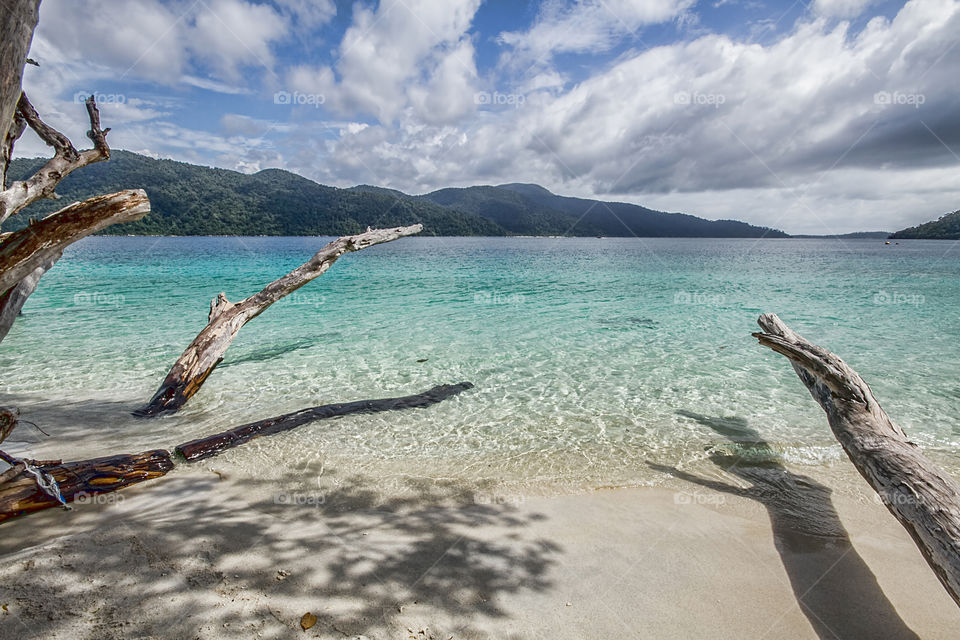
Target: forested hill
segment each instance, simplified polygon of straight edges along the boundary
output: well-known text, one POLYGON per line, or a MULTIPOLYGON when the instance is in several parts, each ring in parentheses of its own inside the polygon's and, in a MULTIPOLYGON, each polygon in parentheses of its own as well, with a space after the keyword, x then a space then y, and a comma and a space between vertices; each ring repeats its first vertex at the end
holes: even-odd
MULTIPOLYGON (((268 169, 252 175, 148 157, 125 151, 113 151, 110 160, 83 168, 66 177, 57 189, 61 201, 40 201, 3 224, 4 232, 24 226, 29 217, 39 218, 69 203, 96 195, 132 188, 145 188, 151 201, 152 212, 141 220, 107 228, 103 233, 173 235, 339 235, 359 232, 367 228, 423 223, 427 235, 525 235, 727 237, 786 237, 785 233, 736 221, 711 221, 689 215, 658 212, 635 205, 562 197, 536 185, 514 184, 441 190, 421 196, 412 196, 387 188, 364 186, 343 189, 325 186, 284 170, 268 169)), ((8 172, 8 180, 25 179, 44 163, 43 159, 15 159, 8 172)))
MULTIPOLYGON (((159 160, 125 151, 112 151, 110 161, 87 166, 67 176, 58 187, 59 201, 39 201, 4 224, 4 231, 25 225, 28 216, 38 218, 71 202, 101 194, 134 188, 145 188, 151 202, 151 213, 138 221, 107 227, 104 234, 204 235, 339 235, 357 233, 370 227, 388 227, 422 222, 428 235, 505 235, 506 231, 490 221, 433 204, 385 195, 324 186, 287 171, 271 169, 248 175, 233 171, 203 167, 169 160, 159 160)), ((16 159, 8 172, 8 180, 23 179, 42 165, 44 159, 16 159)))
POLYGON ((896 239, 946 239, 955 240, 960 239, 960 210, 947 214, 936 220, 905 229, 892 234, 890 237, 896 239))

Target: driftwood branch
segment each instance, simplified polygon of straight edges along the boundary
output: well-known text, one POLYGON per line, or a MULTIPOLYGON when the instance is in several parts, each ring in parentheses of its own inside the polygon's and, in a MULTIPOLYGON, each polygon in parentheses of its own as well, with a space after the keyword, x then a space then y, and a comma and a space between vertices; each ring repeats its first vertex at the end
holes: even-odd
POLYGON ((269 284, 261 291, 237 303, 230 303, 222 292, 212 301, 207 324, 177 360, 148 404, 134 412, 136 416, 145 417, 178 411, 199 389, 216 366, 222 361, 224 354, 241 328, 248 322, 262 313, 271 305, 326 272, 335 261, 344 254, 418 233, 422 228, 421 224, 411 226, 373 230, 353 236, 342 237, 326 245, 308 261, 293 271, 269 284))
MULTIPOLYGON (((15 115, 38 134, 42 140, 54 149, 54 155, 44 166, 28 179, 14 182, 0 192, 0 223, 37 200, 55 197, 55 188, 64 178, 75 170, 93 163, 109 159, 110 150, 106 142, 106 135, 110 129, 101 129, 99 114, 93 95, 86 99, 86 106, 91 129, 86 133, 95 146, 91 149, 78 152, 66 136, 43 122, 25 94, 21 93, 15 115)), ((12 151, 13 144, 22 131, 22 124, 15 123, 3 142, 10 147, 6 151, 12 151)))
MULTIPOLYGON (((163 476, 174 467, 169 452, 162 450, 154 450, 138 454, 113 456, 88 460, 62 463, 54 462, 39 464, 38 468, 55 480, 65 501, 70 503, 81 494, 86 495, 110 492, 141 482, 163 476)), ((60 505, 59 501, 39 488, 34 476, 23 469, 0 486, 0 522, 60 505)))
POLYGON ((758 322, 764 333, 753 333, 759 342, 790 359, 794 369, 813 397, 824 409, 833 432, 856 468, 883 500, 888 509, 905 528, 952 598, 960 605, 960 484, 930 461, 922 452, 886 414, 863 379, 839 357, 809 342, 791 330, 775 314, 764 314, 758 322))
MULTIPOLYGON (((121 455, 73 462, 20 460, 0 451, 0 459, 12 466, 0 474, 0 522, 45 509, 60 506, 60 502, 39 487, 35 476, 28 471, 24 461, 55 479, 63 499, 68 503, 81 496, 111 492, 139 482, 161 477, 173 468, 174 464, 167 450, 155 450, 133 455, 121 455)), ((436 386, 422 393, 403 397, 352 402, 314 407, 241 426, 235 429, 179 445, 175 449, 188 461, 202 460, 261 436, 271 435, 319 420, 351 414, 368 413, 426 407, 438 403, 473 387, 468 381, 457 384, 436 386)), ((0 408, 0 442, 16 426, 19 415, 16 409, 0 408)))
POLYGON ((95 197, 79 203, 72 204, 21 230, 0 237, 0 294, 15 286, 39 267, 59 257, 65 247, 80 239, 115 223, 137 220, 150 211, 150 205, 145 192, 140 189, 123 191, 113 194, 95 197))
POLYGON ((474 387, 469 381, 456 384, 436 386, 423 393, 402 397, 384 399, 359 401, 319 406, 244 425, 228 431, 178 445, 174 450, 190 462, 198 461, 218 454, 225 450, 247 442, 255 438, 287 431, 311 422, 352 414, 381 412, 402 409, 427 407, 474 387))

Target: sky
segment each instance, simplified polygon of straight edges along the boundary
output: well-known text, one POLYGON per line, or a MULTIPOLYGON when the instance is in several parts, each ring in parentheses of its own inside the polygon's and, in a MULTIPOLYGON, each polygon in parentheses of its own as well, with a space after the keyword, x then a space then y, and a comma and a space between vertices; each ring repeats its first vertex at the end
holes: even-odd
MULTIPOLYGON (((896 230, 960 209, 960 0, 537 0, 386 0, 367 2, 311 0, 43 0, 30 56, 41 64, 25 68, 24 88, 43 118, 83 146, 87 121, 82 96, 96 94, 112 148, 246 172, 280 167, 332 186, 374 184, 417 194, 445 187, 512 182, 538 183, 559 194, 630 202, 665 211, 681 211, 711 219, 732 218, 798 233, 828 234, 864 230, 896 230)), ((40 139, 25 134, 16 155, 49 155, 40 139)))

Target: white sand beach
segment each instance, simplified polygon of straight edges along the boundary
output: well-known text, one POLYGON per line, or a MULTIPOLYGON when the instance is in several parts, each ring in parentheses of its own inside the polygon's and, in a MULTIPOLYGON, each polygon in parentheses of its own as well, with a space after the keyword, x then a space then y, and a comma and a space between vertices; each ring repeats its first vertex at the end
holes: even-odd
POLYGON ((0 637, 17 639, 224 638, 375 638, 458 639, 701 638, 706 639, 953 638, 960 623, 960 614, 904 530, 845 469, 834 477, 837 491, 778 465, 720 488, 677 478, 671 488, 614 489, 550 497, 473 493, 427 480, 410 479, 402 495, 378 496, 366 480, 341 476, 321 492, 306 486, 280 494, 275 483, 237 475, 216 462, 174 470, 168 477, 100 498, 102 504, 78 505, 71 514, 52 510, 5 524, 0 542, 0 637), (300 620, 307 611, 318 617, 312 628, 301 630, 300 620))

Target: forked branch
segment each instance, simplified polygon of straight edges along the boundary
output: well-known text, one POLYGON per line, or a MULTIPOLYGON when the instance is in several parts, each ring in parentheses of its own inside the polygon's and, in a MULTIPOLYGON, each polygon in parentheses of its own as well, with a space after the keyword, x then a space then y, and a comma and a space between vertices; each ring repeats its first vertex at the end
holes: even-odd
POLYGON ((101 129, 99 113, 94 96, 87 98, 85 102, 91 129, 86 133, 95 146, 91 149, 78 152, 67 137, 42 121, 26 94, 22 93, 17 105, 15 126, 10 130, 4 143, 12 153, 13 144, 22 132, 25 125, 33 129, 42 140, 54 149, 54 155, 44 166, 28 179, 14 182, 0 192, 0 223, 37 200, 44 198, 54 198, 57 185, 74 170, 93 163, 109 159, 110 151, 106 141, 106 135, 110 129, 101 129))

